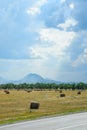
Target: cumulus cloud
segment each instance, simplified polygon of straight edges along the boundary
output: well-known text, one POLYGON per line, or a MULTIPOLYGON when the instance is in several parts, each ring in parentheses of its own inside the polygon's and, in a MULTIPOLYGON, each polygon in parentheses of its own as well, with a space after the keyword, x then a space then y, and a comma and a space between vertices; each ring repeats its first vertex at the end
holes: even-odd
MULTIPOLYGON (((72 62, 72 66, 74 67, 85 66, 83 65, 87 64, 87 58, 86 60, 87 56, 86 58, 87 53, 86 55, 87 49, 87 31, 83 31, 76 33, 76 35, 71 44, 69 48, 68 49, 72 62)), ((83 68, 84 70, 84 67, 83 68)))
POLYGON ((31 8, 30 6, 28 10, 27 8, 27 13, 31 15, 40 14, 41 10, 40 10, 43 5, 47 3, 47 0, 41 0, 37 1, 31 8))
POLYGON ((50 28, 43 28, 41 29, 40 29, 39 33, 40 37, 39 35, 40 44, 38 44, 34 46, 30 47, 31 52, 30 50, 32 56, 34 57, 38 57, 47 58, 51 57, 51 56, 56 58, 60 60, 60 59, 64 57, 66 48, 71 44, 71 42, 75 35, 75 33, 73 32, 60 31, 60 30, 52 28, 48 29, 50 28))
POLYGON ((71 80, 76 74, 78 70, 79 72, 79 78, 80 80, 82 78, 81 73, 85 79, 84 72, 87 68, 87 15, 86 11, 87 7, 87 1, 85 0, 78 0, 80 1, 74 0, 36 0, 20 0, 12 0, 10 1, 0 1, 0 59, 6 59, 4 63, 2 60, 0 60, 0 73, 2 69, 3 70, 2 75, 9 75, 5 72, 9 72, 10 77, 12 77, 12 72, 14 69, 14 73, 15 77, 17 76, 16 69, 19 70, 19 77, 25 73, 30 72, 35 72, 45 76, 45 75, 49 75, 46 77, 58 78, 61 80, 63 76, 67 81, 72 73, 71 80), (50 74, 47 74, 48 71, 50 71, 50 74), (8 62, 9 58, 11 61, 8 62), (81 72, 82 69, 83 73, 83 75, 81 72), (2 62, 3 64, 2 66, 1 64, 2 62))
POLYGON ((72 18, 70 19, 68 19, 64 22, 66 23, 62 23, 58 25, 58 27, 63 29, 64 30, 71 29, 72 31, 72 27, 76 26, 78 22, 74 19, 72 18))
POLYGON ((28 12, 26 13, 33 15, 39 13, 40 13, 40 9, 36 7, 32 7, 26 11, 28 12))
POLYGON ((63 3, 67 0, 61 0, 62 4, 63 3))
POLYGON ((84 49, 83 53, 79 55, 75 61, 73 62, 72 66, 75 67, 79 66, 83 64, 87 64, 87 48, 85 49, 84 49))
POLYGON ((74 9, 74 3, 72 3, 68 6, 72 9, 74 9))

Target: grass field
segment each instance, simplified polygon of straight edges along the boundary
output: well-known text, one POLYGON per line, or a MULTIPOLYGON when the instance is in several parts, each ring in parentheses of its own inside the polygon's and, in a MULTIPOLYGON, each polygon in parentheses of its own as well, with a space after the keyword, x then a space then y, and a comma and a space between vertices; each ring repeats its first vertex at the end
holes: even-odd
POLYGON ((35 119, 39 117, 52 115, 61 114, 66 114, 74 112, 86 111, 87 109, 87 91, 82 91, 81 95, 77 95, 77 91, 67 90, 68 91, 63 90, 63 94, 64 92, 66 96, 65 97, 61 97, 59 96, 60 94, 59 92, 51 91, 33 91, 29 93, 25 92, 27 91, 22 90, 16 91, 18 90, 9 90, 10 92, 10 94, 6 94, 5 95, 4 90, 0 90, 0 124, 7 123, 11 123, 15 121, 18 121, 28 119, 35 119), (40 103, 40 106, 38 110, 33 110, 31 113, 29 109, 30 103, 31 101, 35 101, 40 103))

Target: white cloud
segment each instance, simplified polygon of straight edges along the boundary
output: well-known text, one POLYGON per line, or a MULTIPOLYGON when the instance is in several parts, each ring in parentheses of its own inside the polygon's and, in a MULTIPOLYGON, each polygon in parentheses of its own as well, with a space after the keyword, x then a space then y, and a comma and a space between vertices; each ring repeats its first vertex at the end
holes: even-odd
POLYGON ((74 9, 75 6, 74 3, 72 3, 68 6, 72 9, 74 9))
MULTIPOLYGON (((52 28, 48 29, 50 28, 42 28, 41 30, 40 28, 39 35, 40 35, 39 40, 40 43, 29 48, 30 51, 28 52, 31 52, 31 57, 36 57, 36 58, 40 57, 41 58, 48 59, 50 57, 54 57, 58 59, 58 60, 62 60, 60 59, 64 58, 65 54, 65 50, 68 48, 71 43, 71 42, 75 35, 75 33, 73 32, 60 31, 60 30, 52 28)), ((66 57, 67 59, 67 56, 66 57)))
POLYGON ((87 64, 87 48, 85 48, 83 53, 79 55, 77 59, 73 62, 72 66, 75 67, 76 67, 82 64, 87 64))
POLYGON ((29 47, 29 56, 30 54, 32 59, 36 59, 40 61, 38 62, 37 63, 32 66, 34 66, 33 70, 39 70, 37 71, 41 73, 41 74, 53 79, 56 79, 58 75, 58 74, 63 66, 65 66, 66 60, 67 62, 67 64, 71 62, 70 60, 70 56, 67 53, 66 49, 70 46, 73 39, 76 34, 74 33, 76 32, 71 32, 61 31, 57 29, 51 28, 43 28, 38 31, 39 35, 39 40, 38 38, 37 44, 33 45, 31 46, 33 47, 29 47), (46 73, 49 72, 51 73, 46 73))
POLYGON ((19 78, 28 73, 38 73, 45 76, 53 78, 58 77, 57 81, 58 80, 62 78, 62 80, 66 79, 71 78, 72 81, 73 77, 75 79, 81 76, 79 66, 81 67, 81 69, 85 70, 87 69, 82 67, 87 64, 87 32, 82 33, 76 32, 71 31, 75 29, 79 30, 78 29, 79 27, 84 29, 85 31, 86 29, 86 18, 85 14, 83 15, 84 11, 87 12, 83 8, 82 6, 84 6, 83 2, 76 2, 76 9, 75 6, 75 1, 62 0, 56 1, 58 0, 26 0, 22 0, 22 3, 20 5, 20 0, 17 0, 16 3, 12 1, 11 3, 7 1, 8 5, 7 4, 3 4, 3 6, 7 5, 1 9, 0 8, 0 12, 1 20, 1 32, 3 35, 1 34, 1 46, 0 57, 3 58, 23 58, 31 58, 27 60, 23 60, 17 61, 19 60, 9 61, 7 60, 4 62, 0 60, 0 75, 4 76, 5 75, 10 79, 19 78), (37 17, 28 17, 31 16, 36 16, 41 13, 42 14, 37 17), (29 16, 24 13, 25 9, 29 15, 29 16), (7 46, 6 48, 5 46, 6 40, 8 41, 7 46), (65 20, 65 22, 60 24, 59 25, 57 24, 61 22, 65 20), (18 32, 18 33, 15 37, 14 35, 15 33, 18 32), (85 19, 82 19, 81 16, 84 17, 85 15, 85 19), (76 75, 77 72, 78 71, 79 71, 79 75, 76 75), (45 6, 42 11, 41 10, 43 6, 45 6), (7 30, 9 30, 8 36, 7 34, 7 30), (73 39, 76 35, 77 39, 73 39), (24 47, 20 49, 20 45, 24 47), (2 53, 4 49, 6 53, 2 53), (82 8, 79 8, 81 3, 82 8), (11 51, 8 51, 8 48, 10 48, 11 51), (78 70, 75 72, 72 71, 75 70, 73 69, 78 70), (78 21, 74 20, 75 17, 78 21), (55 28, 57 25, 58 25, 58 28, 55 28), (61 27, 61 30, 57 29, 61 27), (13 45, 17 45, 17 48, 16 46, 14 47, 13 45), (49 28, 45 28, 45 26, 47 27, 48 26, 49 28), (2 36, 6 37, 4 38, 4 40, 2 36), (64 71, 66 71, 65 75, 64 71), (13 41, 15 42, 10 42, 13 41), (16 43, 18 42, 19 44, 16 43), (71 72, 69 71, 72 70, 71 72), (49 72, 51 73, 46 73, 49 72), (62 77, 61 75, 62 72, 62 77))
POLYGON ((57 26, 61 28, 65 30, 66 30, 70 28, 70 30, 73 26, 77 25, 78 22, 74 19, 72 18, 70 19, 68 19, 64 22, 66 23, 62 23, 57 26))
POLYGON ((48 0, 40 0, 35 4, 39 7, 40 7, 47 3, 48 0))
POLYGON ((43 5, 47 3, 47 0, 40 0, 33 5, 33 6, 28 9, 27 8, 27 13, 31 15, 40 14, 41 10, 40 9, 43 5))
POLYGON ((61 0, 62 4, 63 3, 67 0, 61 0))
MULTIPOLYGON (((87 64, 87 30, 81 30, 83 31, 79 31, 76 36, 74 40, 74 43, 72 43, 72 47, 74 55, 74 59, 75 59, 72 64, 73 67, 78 67, 83 66, 87 64), (75 48, 75 53, 74 51, 75 48)), ((85 69, 84 67, 83 69, 85 69)))
POLYGON ((40 13, 40 9, 36 7, 32 7, 28 9, 27 12, 29 14, 34 15, 38 13, 40 13))

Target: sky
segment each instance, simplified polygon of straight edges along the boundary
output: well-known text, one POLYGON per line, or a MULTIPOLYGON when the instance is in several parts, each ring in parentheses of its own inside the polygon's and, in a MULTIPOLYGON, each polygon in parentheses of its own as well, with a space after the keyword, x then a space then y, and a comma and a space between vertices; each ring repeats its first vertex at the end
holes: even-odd
POLYGON ((45 78, 48 78, 60 81, 65 81, 65 82, 69 81, 82 82, 87 82, 87 0, 0 0, 0 76, 6 78, 6 79, 17 80, 21 78, 30 73, 36 73, 40 75, 45 78))

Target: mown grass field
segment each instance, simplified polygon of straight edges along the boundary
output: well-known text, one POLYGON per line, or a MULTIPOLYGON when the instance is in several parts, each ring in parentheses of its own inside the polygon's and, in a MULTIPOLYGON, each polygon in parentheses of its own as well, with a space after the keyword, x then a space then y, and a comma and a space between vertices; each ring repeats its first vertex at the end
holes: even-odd
POLYGON ((15 121, 25 120, 26 119, 35 119, 39 117, 52 115, 61 114, 66 114, 74 112, 86 111, 87 109, 87 92, 86 90, 82 91, 81 95, 77 95, 77 90, 74 91, 70 90, 63 90, 63 93, 67 96, 63 97, 58 96, 60 95, 59 91, 57 92, 53 91, 55 90, 49 91, 33 91, 29 93, 25 92, 27 91, 22 90, 16 91, 18 90, 9 90, 10 92, 10 94, 6 94, 5 95, 4 90, 0 90, 0 124, 7 123, 11 123, 15 121), (30 102, 33 102, 31 101, 35 101, 40 103, 40 106, 38 110, 33 110, 31 113, 29 107, 30 106, 30 102))

